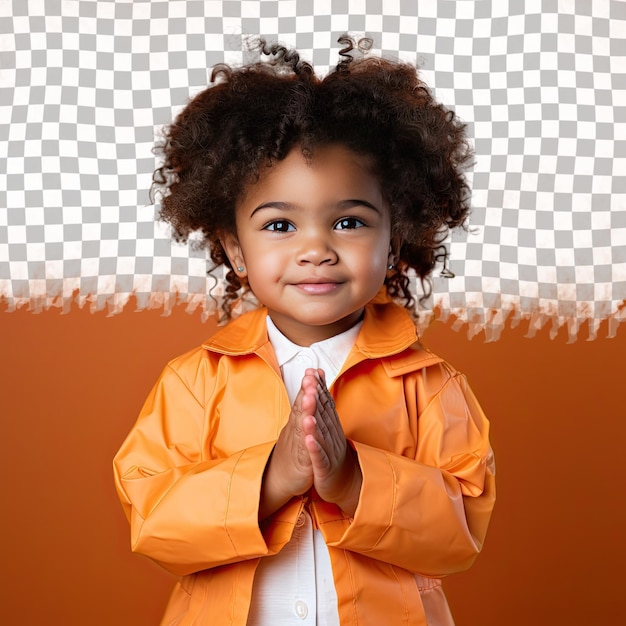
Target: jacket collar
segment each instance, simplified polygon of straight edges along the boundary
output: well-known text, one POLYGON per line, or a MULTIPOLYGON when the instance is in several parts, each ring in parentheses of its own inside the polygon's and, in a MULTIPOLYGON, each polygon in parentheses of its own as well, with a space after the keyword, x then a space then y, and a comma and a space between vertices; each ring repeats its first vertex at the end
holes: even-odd
POLYGON ((267 308, 259 307, 232 320, 225 326, 217 330, 215 334, 202 344, 203 349, 231 356, 240 356, 258 352, 260 348, 269 343, 266 324, 267 308))
MULTIPOLYGON (((414 323, 405 309, 383 294, 379 295, 365 307, 364 319, 360 332, 344 366, 344 370, 364 359, 386 358, 399 353, 413 346, 411 365, 420 367, 432 362, 442 360, 417 346, 418 336, 414 323)), ((217 331, 203 346, 207 350, 230 356, 241 356, 256 353, 277 368, 277 363, 268 337, 266 324, 267 308, 261 307, 242 315, 217 331)))

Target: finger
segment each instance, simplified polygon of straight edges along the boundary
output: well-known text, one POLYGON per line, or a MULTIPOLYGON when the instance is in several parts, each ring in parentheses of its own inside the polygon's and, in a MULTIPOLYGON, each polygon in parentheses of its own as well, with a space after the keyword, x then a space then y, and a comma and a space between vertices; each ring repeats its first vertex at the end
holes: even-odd
POLYGON ((331 403, 331 411, 334 410, 334 404, 330 395, 323 385, 319 375, 323 370, 316 370, 312 368, 307 368, 303 377, 302 388, 305 392, 303 396, 306 400, 303 409, 306 414, 317 415, 320 419, 319 428, 323 438, 328 437, 328 427, 327 422, 333 419, 333 415, 329 412, 327 404, 331 403))
POLYGON ((325 374, 324 370, 320 368, 316 369, 311 369, 307 368, 304 375, 311 376, 315 379, 318 390, 321 390, 328 393, 326 382, 325 374))
POLYGON ((316 371, 318 381, 322 383, 325 388, 326 386, 326 381, 325 372, 323 369, 319 368, 316 371))
POLYGON ((294 400, 292 404, 291 409, 290 417, 297 417, 301 416, 302 412, 302 400, 305 394, 305 390, 301 387, 298 391, 294 400))
POLYGON ((319 397, 321 402, 324 407, 328 406, 332 409, 336 408, 335 407, 335 399, 330 395, 330 391, 321 385, 317 384, 317 394, 319 397))
MULTIPOLYGON (((331 442, 333 452, 332 456, 336 456, 342 460, 345 450, 345 436, 338 416, 335 410, 335 404, 332 396, 325 385, 325 374, 323 369, 318 369, 306 368, 303 383, 303 387, 307 387, 309 377, 315 381, 316 401, 315 403, 316 407, 315 415, 319 418, 317 428, 322 440, 331 442)), ((328 452, 331 453, 331 448, 325 445, 328 452)))
POLYGON ((341 423, 335 409, 334 400, 327 390, 318 399, 317 405, 319 416, 321 421, 328 430, 328 432, 331 438, 342 445, 345 437, 341 423))
POLYGON ((315 378, 318 384, 324 391, 328 392, 324 370, 320 369, 316 370, 315 371, 315 378))
POLYGON ((310 458, 304 444, 304 437, 305 435, 302 422, 298 420, 293 420, 286 423, 279 435, 277 443, 274 449, 274 454, 278 456, 282 459, 289 459, 297 466, 302 468, 310 465, 310 458))
POLYGON ((320 418, 320 423, 319 430, 323 432, 325 449, 337 460, 343 459, 346 445, 346 441, 345 436, 341 427, 336 420, 328 416, 325 418, 320 418))
POLYGON ((328 444, 326 440, 329 438, 329 435, 327 427, 313 416, 306 416, 303 421, 303 426, 305 437, 310 436, 314 437, 320 446, 326 451, 328 444))
POLYGON ((300 420, 308 415, 314 415, 317 410, 317 402, 318 396, 315 387, 309 385, 305 385, 304 380, 303 382, 302 393, 300 397, 300 420))
POLYGON ((305 438, 305 444, 310 457, 314 476, 326 475, 330 470, 332 466, 331 461, 328 455, 317 439, 311 435, 307 435, 305 438))
POLYGON ((330 404, 334 409, 334 400, 328 389, 324 383, 323 379, 316 377, 316 391, 321 400, 323 404, 330 404))
POLYGON ((317 391, 320 396, 324 398, 334 407, 334 399, 328 388, 326 384, 324 372, 321 368, 317 372, 316 380, 317 382, 317 391))
POLYGON ((316 384, 321 382, 324 379, 319 375, 321 371, 323 374, 323 370, 319 369, 310 368, 306 368, 303 377, 303 381, 310 378, 311 380, 315 381, 316 384))
POLYGON ((324 440, 328 439, 330 435, 328 426, 325 420, 320 417, 320 419, 316 421, 316 429, 323 441, 324 440))
POLYGON ((332 418, 333 408, 326 399, 318 394, 316 398, 316 405, 317 411, 322 419, 327 420, 332 418))
POLYGON ((306 368, 305 371, 305 375, 312 376, 318 379, 323 378, 324 374, 324 370, 321 368, 306 368))

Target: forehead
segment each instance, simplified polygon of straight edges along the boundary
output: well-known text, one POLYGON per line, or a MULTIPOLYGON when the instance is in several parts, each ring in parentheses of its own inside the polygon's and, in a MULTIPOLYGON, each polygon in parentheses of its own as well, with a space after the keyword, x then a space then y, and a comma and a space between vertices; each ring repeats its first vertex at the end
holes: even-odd
POLYGON ((309 158, 305 157, 299 147, 294 148, 285 158, 261 170, 257 181, 248 185, 238 203, 238 209, 270 201, 293 202, 330 203, 348 199, 365 199, 383 208, 384 204, 381 186, 377 177, 373 172, 371 159, 356 153, 340 145, 330 145, 317 148, 309 158))

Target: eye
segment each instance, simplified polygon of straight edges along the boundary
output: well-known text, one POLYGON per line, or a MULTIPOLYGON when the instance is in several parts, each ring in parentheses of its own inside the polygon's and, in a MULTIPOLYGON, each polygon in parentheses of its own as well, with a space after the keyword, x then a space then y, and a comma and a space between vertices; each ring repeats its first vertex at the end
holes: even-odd
POLYGON ((275 220, 270 222, 263 227, 263 230, 266 230, 274 232, 281 232, 281 233, 294 231, 295 227, 291 223, 286 220, 275 220))
POLYGON ((337 229, 354 229, 361 228, 367 225, 360 219, 353 217, 346 217, 342 218, 336 222, 335 227, 337 229))

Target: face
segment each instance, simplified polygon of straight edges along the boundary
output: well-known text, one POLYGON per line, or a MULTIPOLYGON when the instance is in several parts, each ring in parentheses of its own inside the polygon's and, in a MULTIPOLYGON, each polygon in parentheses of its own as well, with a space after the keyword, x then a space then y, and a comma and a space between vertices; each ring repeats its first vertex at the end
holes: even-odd
POLYGON ((368 168, 366 159, 341 146, 334 145, 317 149, 311 162, 307 163, 298 147, 263 173, 258 182, 249 186, 236 208, 236 233, 223 237, 222 243, 237 275, 247 281, 256 298, 268 308, 272 320, 281 331, 296 344, 309 345, 340 333, 354 325, 359 319, 366 303, 374 297, 383 285, 390 256, 390 213, 377 180, 368 168))

